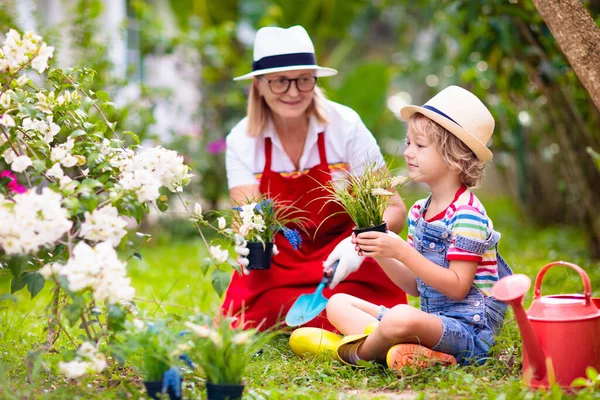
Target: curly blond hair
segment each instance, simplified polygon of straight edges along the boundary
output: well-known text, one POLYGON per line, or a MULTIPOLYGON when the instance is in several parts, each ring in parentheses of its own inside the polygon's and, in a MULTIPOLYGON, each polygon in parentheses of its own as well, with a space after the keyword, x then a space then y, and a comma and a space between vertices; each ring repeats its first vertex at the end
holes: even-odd
POLYGON ((436 146, 443 160, 450 168, 460 172, 460 180, 468 187, 477 187, 480 183, 484 172, 485 162, 478 159, 474 152, 468 147, 456 136, 434 121, 419 113, 415 113, 408 121, 408 129, 417 134, 421 134, 427 137, 431 143, 436 146))

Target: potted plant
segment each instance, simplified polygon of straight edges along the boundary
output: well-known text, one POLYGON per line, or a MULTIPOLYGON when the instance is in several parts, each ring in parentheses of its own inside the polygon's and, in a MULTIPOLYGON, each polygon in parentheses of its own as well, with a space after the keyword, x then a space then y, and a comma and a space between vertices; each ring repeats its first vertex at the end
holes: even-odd
POLYGON ((205 316, 199 316, 185 323, 190 332, 188 345, 192 348, 187 352, 197 368, 206 378, 207 399, 212 400, 235 400, 241 398, 245 385, 243 381, 244 372, 254 356, 276 335, 275 331, 260 331, 253 329, 244 330, 239 328, 232 328, 232 318, 224 318, 213 320, 205 316))
POLYGON ((328 193, 326 198, 335 203, 339 204, 348 214, 355 224, 353 231, 357 235, 363 232, 372 231, 387 232, 387 225, 383 219, 383 215, 386 209, 392 202, 395 188, 406 183, 409 178, 402 176, 392 176, 387 169, 374 162, 367 165, 362 174, 358 175, 347 173, 345 179, 328 183, 325 188, 328 193))
POLYGON ((132 322, 126 332, 126 341, 118 348, 120 353, 125 357, 130 358, 141 354, 142 359, 141 366, 144 384, 149 397, 154 399, 167 398, 174 400, 180 400, 182 396, 182 377, 179 367, 181 355, 188 349, 183 337, 180 333, 181 329, 175 326, 174 321, 169 317, 147 323, 137 319, 132 322))
POLYGON ((247 199, 245 203, 233 207, 234 212, 232 220, 234 225, 247 242, 247 246, 249 250, 247 270, 265 270, 270 269, 274 238, 277 233, 281 233, 296 250, 301 246, 302 238, 297 228, 303 229, 303 223, 306 218, 300 215, 303 211, 291 205, 268 198, 259 197, 255 199, 247 199), (294 224, 294 229, 286 226, 294 224))

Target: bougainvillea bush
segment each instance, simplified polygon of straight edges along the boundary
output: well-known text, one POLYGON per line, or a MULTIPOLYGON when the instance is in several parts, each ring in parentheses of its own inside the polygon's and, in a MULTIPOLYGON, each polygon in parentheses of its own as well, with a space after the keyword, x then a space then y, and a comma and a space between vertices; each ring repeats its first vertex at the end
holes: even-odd
POLYGON ((169 192, 179 194, 190 181, 189 169, 177 153, 161 147, 148 148, 140 147, 135 133, 122 130, 106 118, 104 110, 113 106, 105 92, 92 92, 89 88, 95 72, 85 68, 62 70, 47 67, 54 51, 41 37, 30 32, 22 34, 10 29, 0 51, 0 266, 12 274, 11 291, 28 290, 33 298, 46 285, 52 285, 52 299, 46 347, 52 346, 61 331, 80 330, 69 337, 76 353, 70 353, 68 362, 60 362, 60 370, 69 378, 102 371, 107 364, 98 349, 102 341, 121 329, 133 309, 134 290, 126 268, 127 262, 147 236, 136 231, 137 225, 152 206, 166 211, 169 192))

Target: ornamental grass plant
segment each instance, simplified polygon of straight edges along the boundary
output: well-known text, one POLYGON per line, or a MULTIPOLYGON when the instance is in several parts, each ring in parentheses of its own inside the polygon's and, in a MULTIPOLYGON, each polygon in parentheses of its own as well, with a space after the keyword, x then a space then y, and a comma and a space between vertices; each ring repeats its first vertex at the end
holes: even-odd
POLYGON ((242 385, 245 371, 255 355, 277 335, 277 331, 269 330, 261 331, 254 329, 233 328, 232 323, 236 319, 231 317, 223 317, 215 321, 207 316, 197 316, 184 324, 190 331, 188 344, 189 348, 188 354, 199 370, 211 384, 229 384, 242 385))
POLYGON ((408 182, 408 178, 403 176, 392 176, 387 169, 376 162, 366 164, 363 173, 357 176, 348 171, 343 179, 329 182, 324 188, 328 193, 325 197, 329 202, 333 202, 341 206, 348 214, 358 229, 362 229, 377 226, 384 223, 383 216, 386 209, 393 201, 394 190, 408 182))

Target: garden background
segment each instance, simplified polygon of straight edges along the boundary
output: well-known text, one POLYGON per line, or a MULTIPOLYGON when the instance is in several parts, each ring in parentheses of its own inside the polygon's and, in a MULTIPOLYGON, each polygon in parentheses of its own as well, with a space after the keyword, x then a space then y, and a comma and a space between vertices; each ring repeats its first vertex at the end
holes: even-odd
MULTIPOLYGON (((54 66, 86 66, 97 71, 93 89, 106 91, 118 106, 107 111, 108 119, 137 134, 144 145, 161 145, 179 151, 195 175, 183 196, 212 210, 228 208, 224 160, 224 136, 244 115, 247 84, 232 82, 232 77, 246 73, 251 63, 251 44, 257 27, 303 25, 314 40, 319 64, 338 69, 339 75, 319 81, 330 99, 354 108, 377 138, 390 163, 401 173, 404 166, 401 155, 405 129, 396 112, 404 104, 420 104, 449 83, 468 87, 488 104, 497 122, 492 145, 494 157, 479 194, 502 237, 500 250, 515 271, 533 277, 544 264, 560 259, 581 265, 590 275, 594 296, 600 296, 600 221, 594 208, 600 203, 600 174, 594 162, 593 149, 600 149, 600 115, 593 91, 586 90, 531 0, 440 1, 285 0, 156 0, 152 1, 120 0, 1 0, 0 5, 0 32, 33 30, 55 47, 54 66)), ((249 367, 246 396, 257 398, 399 398, 459 396, 484 398, 561 397, 561 393, 528 392, 521 380, 521 344, 512 313, 491 358, 484 367, 436 368, 399 377, 377 366, 358 371, 327 360, 302 360, 290 353, 285 337, 276 339, 249 367)), ((41 360, 35 351, 44 340, 50 292, 46 287, 33 300, 23 291, 11 295, 10 275, 0 269, 0 398, 138 398, 142 392, 139 374, 131 364, 106 380, 87 377, 75 386, 46 367, 53 354, 41 360)), ((139 308, 158 315, 198 312, 215 313, 228 273, 202 263, 206 252, 195 229, 174 204, 166 214, 145 216, 141 230, 153 237, 128 264, 139 308)), ((547 275, 543 294, 582 292, 580 279, 568 270, 556 268, 547 275)), ((425 194, 424 188, 408 185, 401 190, 407 206, 425 194)), ((580 2, 599 26, 600 2, 591 0, 580 2)), ((203 378, 193 377, 186 381, 188 393, 202 394, 203 378)), ((589 387, 578 396, 600 398, 600 390, 589 387)), ((595 52, 595 69, 600 70, 599 52, 595 52)))

